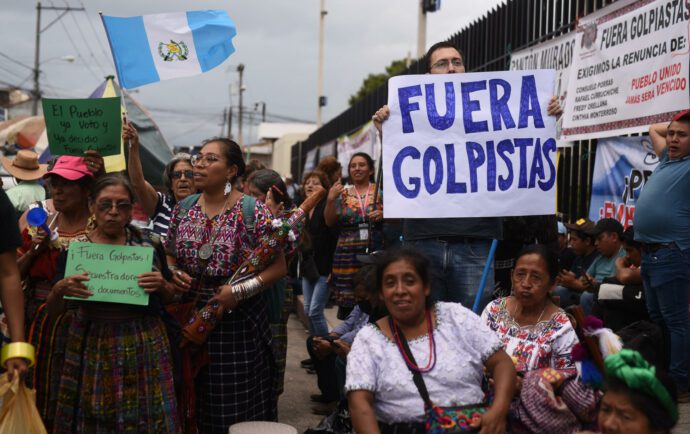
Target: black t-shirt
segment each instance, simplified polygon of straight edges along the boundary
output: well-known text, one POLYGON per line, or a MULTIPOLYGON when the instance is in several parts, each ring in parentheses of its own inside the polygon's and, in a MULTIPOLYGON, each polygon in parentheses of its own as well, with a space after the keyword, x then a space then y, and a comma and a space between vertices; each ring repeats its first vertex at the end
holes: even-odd
POLYGON ((558 261, 559 263, 559 270, 571 270, 571 269, 576 258, 576 256, 572 249, 567 246, 564 250, 559 253, 558 261))
POLYGON ((590 266, 599 255, 598 251, 594 250, 593 252, 588 255, 584 256, 576 256, 574 260, 570 269, 575 274, 577 278, 583 276, 590 266))
POLYGON ((482 239, 503 239, 502 222, 502 218, 498 217, 487 217, 483 218, 450 218, 428 219, 403 219, 403 237, 405 241, 412 241, 444 237, 466 237, 482 239))
POLYGON ((331 228, 326 225, 324 215, 326 200, 323 200, 317 204, 311 217, 307 219, 306 228, 309 239, 309 245, 306 252, 304 252, 305 258, 312 256, 320 275, 325 276, 329 275, 332 269, 333 257, 337 243, 338 237, 338 228, 331 228))
POLYGON ((4 191, 0 187, 0 225, 3 231, 3 236, 0 237, 0 253, 4 253, 10 251, 15 251, 17 247, 21 246, 22 241, 18 226, 17 214, 14 207, 4 191))

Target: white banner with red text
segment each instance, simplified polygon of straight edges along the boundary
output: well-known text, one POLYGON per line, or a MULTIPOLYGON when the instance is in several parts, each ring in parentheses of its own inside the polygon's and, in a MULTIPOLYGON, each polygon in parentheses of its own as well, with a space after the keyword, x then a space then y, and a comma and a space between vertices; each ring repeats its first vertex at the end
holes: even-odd
POLYGON ((574 140, 608 137, 646 131, 650 124, 669 120, 676 112, 690 107, 690 98, 688 90, 688 63, 690 48, 688 41, 688 13, 686 2, 681 0, 641 0, 633 2, 619 2, 581 19, 576 31, 577 35, 567 93, 569 100, 565 107, 561 139, 574 140))

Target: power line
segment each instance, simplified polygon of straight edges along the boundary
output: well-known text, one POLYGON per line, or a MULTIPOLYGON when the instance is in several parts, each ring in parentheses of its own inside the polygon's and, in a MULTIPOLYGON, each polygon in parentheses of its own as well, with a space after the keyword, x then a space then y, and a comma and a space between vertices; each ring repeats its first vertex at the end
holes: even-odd
POLYGON ((5 66, 1 64, 0 63, 0 68, 10 74, 14 75, 16 78, 21 79, 23 76, 14 71, 9 69, 5 66))
POLYGON ((0 52, 0 56, 1 56, 19 65, 32 71, 33 71, 33 68, 32 67, 17 60, 2 52, 0 52))
POLYGON ((94 26, 92 21, 89 16, 84 5, 83 1, 80 0, 80 4, 83 9, 90 27, 94 34, 97 42, 100 48, 106 59, 108 59, 109 65, 114 67, 110 51, 106 49, 99 36, 99 34, 94 26))
MULTIPOLYGON (((101 65, 94 53, 91 49, 90 45, 85 36, 80 24, 76 18, 75 14, 70 14, 72 19, 77 27, 78 32, 81 37, 83 42, 91 57, 94 61, 96 65, 100 70, 103 75, 107 75, 106 71, 101 65)), ((69 9, 70 6, 66 0, 62 0, 69 9)))
MULTIPOLYGON (((81 52, 72 38, 65 25, 63 20, 60 20, 60 23, 63 28, 68 39, 80 58, 84 59, 84 56, 82 56, 81 52)), ((87 69, 93 76, 97 80, 101 80, 98 76, 91 68, 88 63, 89 62, 84 61, 84 65, 87 69)), ((50 0, 51 6, 55 7, 54 2, 50 0)))

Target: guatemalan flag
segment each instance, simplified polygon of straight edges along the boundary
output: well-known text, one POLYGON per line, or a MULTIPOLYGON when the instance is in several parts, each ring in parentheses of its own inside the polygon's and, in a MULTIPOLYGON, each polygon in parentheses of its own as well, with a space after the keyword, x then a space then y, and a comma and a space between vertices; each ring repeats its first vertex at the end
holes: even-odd
POLYGON ((128 89, 163 80, 200 74, 218 66, 235 51, 232 40, 236 33, 236 26, 224 10, 205 10, 127 17, 102 16, 121 86, 128 89))

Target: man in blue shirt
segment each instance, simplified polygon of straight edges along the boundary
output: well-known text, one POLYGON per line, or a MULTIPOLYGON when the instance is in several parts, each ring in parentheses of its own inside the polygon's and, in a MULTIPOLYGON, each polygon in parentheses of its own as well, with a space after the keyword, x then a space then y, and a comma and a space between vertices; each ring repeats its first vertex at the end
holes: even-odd
POLYGON ((655 152, 659 157, 659 164, 645 185, 637 201, 634 217, 635 239, 642 244, 642 255, 641 270, 650 318, 663 326, 670 339, 670 374, 678 387, 679 402, 690 402, 688 390, 688 379, 690 372, 690 319, 688 313, 688 299, 690 295, 690 110, 686 110, 674 116, 670 124, 655 124, 650 127, 650 134, 655 152))

